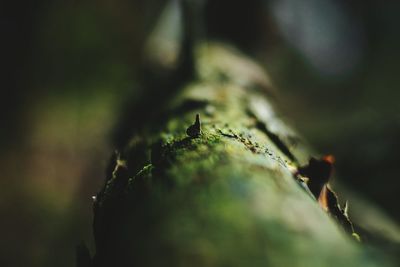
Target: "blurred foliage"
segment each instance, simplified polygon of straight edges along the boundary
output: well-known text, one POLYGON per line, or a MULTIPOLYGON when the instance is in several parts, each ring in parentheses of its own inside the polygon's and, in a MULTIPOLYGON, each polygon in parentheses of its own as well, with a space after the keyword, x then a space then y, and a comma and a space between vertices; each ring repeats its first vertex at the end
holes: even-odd
MULTIPOLYGON (((85 1, 57 1, 39 0, 22 4, 10 1, 1 4, 0 29, 2 36, 0 51, 3 61, 0 113, 2 119, 0 165, 2 171, 0 205, 2 235, 0 261, 0 266, 72 266, 74 262, 74 248, 82 239, 91 243, 91 197, 103 182, 105 166, 113 148, 109 137, 126 105, 140 101, 147 90, 139 84, 143 58, 143 46, 166 1, 115 0, 85 1)), ((399 220, 400 215, 393 197, 399 189, 396 168, 400 128, 398 77, 400 37, 398 33, 400 5, 396 2, 323 0, 291 1, 255 0, 240 4, 225 0, 208 0, 204 8, 205 20, 205 36, 230 41, 254 55, 265 65, 282 95, 283 111, 312 144, 321 151, 336 155, 338 178, 376 202, 399 220)))

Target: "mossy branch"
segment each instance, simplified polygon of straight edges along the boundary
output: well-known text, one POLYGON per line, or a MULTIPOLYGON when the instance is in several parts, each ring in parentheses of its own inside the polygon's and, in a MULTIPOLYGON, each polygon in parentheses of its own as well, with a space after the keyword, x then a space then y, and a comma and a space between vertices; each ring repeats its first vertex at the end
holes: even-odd
POLYGON ((224 45, 208 44, 198 48, 196 56, 196 78, 185 86, 170 102, 167 111, 159 111, 169 115, 155 126, 154 121, 150 121, 133 135, 130 142, 119 152, 104 188, 97 196, 95 203, 94 233, 96 242, 96 253, 93 260, 93 266, 325 266, 385 266, 389 264, 367 249, 344 231, 304 188, 304 184, 296 178, 296 170, 308 162, 310 153, 299 137, 278 114, 272 104, 272 89, 268 78, 260 67, 251 60, 224 45))

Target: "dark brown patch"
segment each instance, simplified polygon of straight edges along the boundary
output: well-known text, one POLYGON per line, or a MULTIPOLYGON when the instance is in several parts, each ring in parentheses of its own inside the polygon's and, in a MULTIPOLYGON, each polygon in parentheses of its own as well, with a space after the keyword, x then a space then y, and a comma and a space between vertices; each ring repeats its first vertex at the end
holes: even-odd
POLYGON ((311 158, 307 166, 299 167, 295 176, 301 175, 308 178, 307 182, 307 186, 318 202, 322 209, 323 209, 335 219, 343 228, 347 232, 353 236, 357 236, 356 240, 360 240, 359 237, 354 231, 354 227, 347 214, 347 202, 343 210, 339 204, 337 195, 329 186, 329 181, 332 171, 335 159, 332 155, 328 155, 320 159, 311 158))
POLYGON ((333 166, 331 159, 332 157, 329 158, 325 157, 320 160, 312 157, 309 161, 308 165, 299 168, 297 173, 310 179, 307 184, 311 192, 312 192, 316 199, 318 199, 322 190, 324 185, 328 183, 332 172, 333 166))

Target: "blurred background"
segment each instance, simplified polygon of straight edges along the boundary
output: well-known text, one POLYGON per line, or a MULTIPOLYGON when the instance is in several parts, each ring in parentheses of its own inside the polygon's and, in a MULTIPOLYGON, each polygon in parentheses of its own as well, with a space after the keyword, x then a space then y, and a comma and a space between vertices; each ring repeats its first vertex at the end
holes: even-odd
MULTIPOLYGON (((103 182, 108 161, 119 139, 116 129, 121 128, 120 122, 132 105, 140 103, 148 92, 142 82, 141 71, 151 55, 144 53, 149 46, 149 35, 155 36, 161 52, 162 65, 173 61, 179 46, 182 25, 178 0, 133 0, 62 1, 38 0, 25 3, 10 1, 0 4, 1 103, 0 158, 1 177, 0 184, 0 266, 75 266, 75 246, 83 240, 93 253, 91 226, 92 218, 92 196, 98 191, 103 182)), ((216 0, 192 1, 198 11, 196 22, 202 38, 225 40, 254 57, 266 68, 278 90, 281 110, 295 127, 319 152, 335 154, 338 180, 373 203, 399 222, 400 216, 396 198, 400 185, 397 167, 400 131, 399 85, 400 53, 400 5, 399 1, 315 0, 263 0, 241 1, 216 0)), ((150 101, 146 106, 152 108, 150 101)))

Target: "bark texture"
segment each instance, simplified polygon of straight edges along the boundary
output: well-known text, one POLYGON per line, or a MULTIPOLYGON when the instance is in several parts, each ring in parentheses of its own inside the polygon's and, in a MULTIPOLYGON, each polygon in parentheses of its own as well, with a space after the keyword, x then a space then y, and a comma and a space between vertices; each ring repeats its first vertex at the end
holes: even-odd
POLYGON ((196 48, 196 73, 193 79, 181 88, 158 117, 137 129, 124 149, 116 153, 105 186, 97 196, 94 206, 94 231, 96 250, 93 260, 93 266, 305 266, 392 266, 376 253, 368 249, 346 233, 304 188, 294 175, 299 167, 307 163, 310 153, 299 137, 276 112, 272 104, 274 98, 268 77, 258 65, 238 52, 219 44, 207 44, 196 48), (195 122, 196 113, 200 115, 201 133, 197 130, 195 122))

